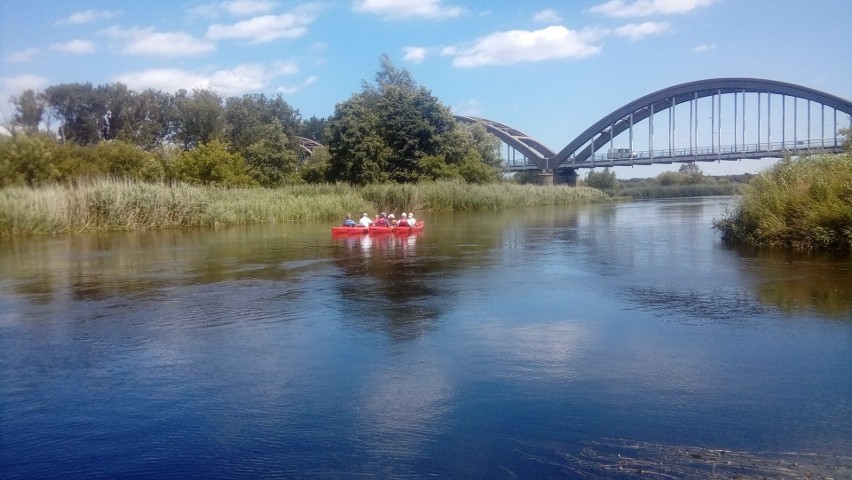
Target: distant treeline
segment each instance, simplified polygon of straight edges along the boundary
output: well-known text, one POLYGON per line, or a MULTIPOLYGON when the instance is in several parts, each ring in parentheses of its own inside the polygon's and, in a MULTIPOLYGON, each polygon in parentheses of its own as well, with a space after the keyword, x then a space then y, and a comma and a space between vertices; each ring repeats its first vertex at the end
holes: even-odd
POLYGON ((273 187, 298 183, 346 182, 360 185, 384 182, 409 183, 425 180, 447 179, 486 184, 499 180, 499 141, 479 126, 467 126, 456 122, 449 108, 441 104, 426 88, 417 85, 406 70, 397 68, 384 55, 374 84, 364 83, 362 91, 338 104, 332 117, 305 119, 279 95, 270 98, 261 93, 225 98, 210 90, 200 89, 170 93, 149 89, 138 93, 119 83, 96 86, 80 83, 53 85, 40 92, 29 90, 12 99, 16 112, 6 128, 8 135, 0 138, 0 187, 74 181, 81 177, 110 176, 146 181, 178 180, 192 184, 273 187), (299 144, 297 137, 308 137, 326 146, 308 155, 299 144))

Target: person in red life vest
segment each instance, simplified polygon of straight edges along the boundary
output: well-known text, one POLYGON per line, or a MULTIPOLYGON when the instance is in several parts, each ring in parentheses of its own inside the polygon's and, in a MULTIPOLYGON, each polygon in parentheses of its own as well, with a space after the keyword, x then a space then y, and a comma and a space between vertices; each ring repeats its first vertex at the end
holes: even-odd
POLYGON ((379 217, 373 224, 374 226, 379 227, 387 227, 391 226, 385 213, 383 212, 379 217))
POLYGON ((400 220, 397 222, 396 226, 401 227, 407 227, 411 226, 408 221, 406 213, 402 213, 401 216, 400 220))

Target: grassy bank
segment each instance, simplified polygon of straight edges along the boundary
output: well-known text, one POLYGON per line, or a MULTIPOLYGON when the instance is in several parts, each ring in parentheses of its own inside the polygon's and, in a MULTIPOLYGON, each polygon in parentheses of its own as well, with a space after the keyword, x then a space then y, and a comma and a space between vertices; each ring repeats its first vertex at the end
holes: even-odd
POLYGON ((564 203, 579 204, 608 201, 608 196, 590 188, 546 187, 508 184, 472 185, 455 182, 441 182, 412 185, 391 184, 356 187, 345 185, 303 185, 273 189, 250 188, 232 189, 108 180, 98 180, 75 186, 55 185, 35 188, 11 187, 0 190, 0 235, 33 234, 113 230, 139 230, 180 227, 316 220, 339 221, 347 212, 410 211, 432 211, 496 209, 564 203))
POLYGON ((755 177, 743 188, 741 197, 735 207, 721 218, 714 220, 714 228, 721 232, 724 241, 760 246, 776 246, 804 250, 819 249, 852 251, 852 152, 841 155, 821 155, 793 160, 785 160, 755 177))
POLYGON ((720 184, 701 184, 681 185, 652 185, 637 187, 627 187, 621 188, 618 192, 619 196, 629 197, 633 199, 654 199, 707 196, 736 195, 742 185, 736 183, 720 184))

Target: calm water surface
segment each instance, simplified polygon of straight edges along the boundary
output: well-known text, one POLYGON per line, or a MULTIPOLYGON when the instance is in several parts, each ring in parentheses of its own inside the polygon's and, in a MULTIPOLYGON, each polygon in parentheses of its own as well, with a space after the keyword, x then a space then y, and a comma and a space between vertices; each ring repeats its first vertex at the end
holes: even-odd
POLYGON ((755 452, 803 452, 852 457, 852 258, 743 251, 724 247, 709 226, 731 198, 703 198, 569 208, 421 215, 429 225, 418 236, 331 238, 327 224, 269 225, 202 230, 0 239, 0 478, 110 478, 121 477, 220 478, 293 477, 560 477, 569 472, 584 447, 608 439, 755 452))

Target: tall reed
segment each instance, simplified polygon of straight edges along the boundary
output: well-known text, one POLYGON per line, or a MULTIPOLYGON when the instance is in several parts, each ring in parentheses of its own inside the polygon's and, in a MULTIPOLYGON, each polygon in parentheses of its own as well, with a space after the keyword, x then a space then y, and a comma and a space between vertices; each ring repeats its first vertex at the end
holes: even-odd
POLYGON ((730 242, 764 246, 778 246, 795 249, 823 249, 852 251, 852 152, 841 155, 821 155, 793 160, 784 160, 753 178, 744 188, 738 204, 721 218, 714 220, 714 228, 721 232, 723 239, 730 242))
POLYGON ((496 209, 560 203, 587 203, 608 201, 608 197, 600 191, 583 187, 575 188, 563 186, 545 187, 512 184, 472 185, 456 182, 372 185, 358 188, 343 184, 289 186, 276 189, 200 187, 183 184, 154 184, 122 180, 99 179, 65 186, 49 185, 35 188, 15 187, 0 189, 0 235, 108 230, 136 230, 177 227, 339 219, 346 213, 389 211, 496 209))

